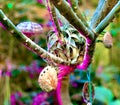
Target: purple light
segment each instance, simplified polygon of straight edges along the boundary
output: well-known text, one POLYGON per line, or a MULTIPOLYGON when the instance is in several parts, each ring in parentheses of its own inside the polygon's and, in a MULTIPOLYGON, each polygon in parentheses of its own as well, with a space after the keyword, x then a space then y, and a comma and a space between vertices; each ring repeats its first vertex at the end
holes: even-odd
POLYGON ((67 0, 71 8, 72 5, 70 0, 67 0))
POLYGON ((43 0, 37 0, 38 3, 43 4, 43 0))
POLYGON ((47 102, 46 101, 48 97, 48 94, 46 92, 42 92, 38 94, 33 98, 33 100, 32 105, 42 105, 43 103, 48 103, 46 104, 44 105, 49 105, 49 103, 47 102))
POLYGON ((2 70, 0 68, 0 79, 2 76, 2 70))
POLYGON ((84 58, 81 64, 77 65, 77 68, 81 70, 86 70, 91 62, 91 57, 89 53, 91 53, 89 51, 90 47, 89 46, 91 45, 92 41, 92 39, 91 41, 88 37, 86 40, 86 46, 85 51, 84 58))
POLYGON ((1 27, 5 30, 6 30, 5 26, 1 23, 3 22, 0 22, 0 27, 1 27))

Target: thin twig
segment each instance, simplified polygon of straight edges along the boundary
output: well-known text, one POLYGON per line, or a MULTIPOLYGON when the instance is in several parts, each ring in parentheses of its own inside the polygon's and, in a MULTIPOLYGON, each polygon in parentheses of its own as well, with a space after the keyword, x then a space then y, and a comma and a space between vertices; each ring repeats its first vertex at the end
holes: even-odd
POLYGON ((54 30, 57 36, 59 35, 60 28, 57 22, 55 13, 54 6, 51 2, 48 1, 50 0, 46 0, 46 5, 50 16, 51 22, 52 20, 54 30))
POLYGON ((57 29, 55 30, 57 30, 59 35, 60 35, 61 30, 58 22, 55 9, 54 5, 50 2, 50 6, 53 19, 57 29))

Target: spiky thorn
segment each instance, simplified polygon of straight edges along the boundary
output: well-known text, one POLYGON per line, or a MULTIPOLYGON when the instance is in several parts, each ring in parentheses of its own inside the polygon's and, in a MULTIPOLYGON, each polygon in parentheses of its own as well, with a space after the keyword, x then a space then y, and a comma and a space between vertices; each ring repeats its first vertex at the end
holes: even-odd
POLYGON ((52 60, 52 61, 57 63, 58 64, 62 64, 60 63, 64 64, 67 64, 68 66, 69 62, 62 59, 58 57, 57 57, 54 55, 48 52, 39 46, 30 39, 20 32, 16 27, 7 17, 2 11, 0 8, 0 22, 2 22, 2 23, 5 27, 13 36, 14 37, 23 44, 30 50, 34 52, 39 56, 42 58, 46 59, 47 60, 52 60))

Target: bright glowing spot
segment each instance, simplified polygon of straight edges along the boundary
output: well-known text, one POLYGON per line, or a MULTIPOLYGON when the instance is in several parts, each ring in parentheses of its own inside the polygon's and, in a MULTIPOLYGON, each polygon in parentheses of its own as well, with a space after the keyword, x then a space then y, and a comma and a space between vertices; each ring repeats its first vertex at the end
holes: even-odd
POLYGON ((9 9, 13 8, 13 4, 12 3, 8 3, 7 5, 9 9))

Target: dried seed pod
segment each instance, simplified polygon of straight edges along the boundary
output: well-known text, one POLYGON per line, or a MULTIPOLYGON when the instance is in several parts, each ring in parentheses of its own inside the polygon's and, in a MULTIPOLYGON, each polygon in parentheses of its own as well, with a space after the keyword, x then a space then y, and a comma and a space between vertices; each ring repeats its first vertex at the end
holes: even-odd
POLYGON ((111 48, 113 44, 112 37, 112 36, 110 32, 106 32, 104 35, 103 39, 103 43, 106 48, 111 48))
POLYGON ((85 82, 83 88, 82 92, 83 98, 86 103, 90 103, 90 102, 92 98, 92 102, 93 100, 95 95, 95 91, 94 86, 91 81, 89 84, 89 82, 85 82), (91 87, 90 88, 90 86, 91 86, 91 87))
POLYGON ((40 34, 42 32, 42 28, 40 24, 33 22, 21 22, 23 23, 19 23, 16 27, 24 34, 28 37, 32 37, 31 36, 40 34))
POLYGON ((41 88, 43 90, 47 92, 51 91, 55 89, 56 89, 58 81, 57 74, 57 72, 54 67, 50 66, 48 66, 44 68, 40 74, 39 77, 38 81, 41 88))
POLYGON ((58 37, 54 31, 50 31, 48 34, 47 40, 48 50, 50 53, 54 54, 59 57, 70 62, 72 63, 70 64, 78 64, 82 62, 84 56, 85 50, 85 40, 83 36, 82 38, 82 36, 73 26, 69 25, 64 25, 66 26, 61 27, 61 33, 59 39, 58 37), (62 43, 59 42, 61 41, 62 43))

